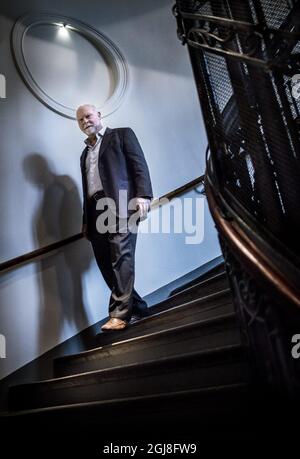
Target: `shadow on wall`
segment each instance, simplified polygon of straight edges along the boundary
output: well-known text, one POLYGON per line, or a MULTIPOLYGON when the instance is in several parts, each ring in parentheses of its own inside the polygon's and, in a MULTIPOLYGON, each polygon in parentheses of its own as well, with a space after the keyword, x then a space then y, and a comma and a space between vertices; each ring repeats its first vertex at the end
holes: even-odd
MULTIPOLYGON (((85 328, 89 325, 83 302, 82 276, 89 266, 91 259, 91 252, 87 244, 80 242, 68 245, 58 251, 46 255, 36 264, 40 290, 39 345, 39 351, 42 352, 55 345, 61 340, 64 331, 74 334, 85 328)), ((80 228, 82 219, 82 207, 78 191, 74 181, 67 175, 56 175, 51 169, 45 158, 38 154, 31 154, 24 159, 23 165, 25 177, 41 191, 41 197, 33 219, 32 230, 37 246, 42 247, 51 242, 63 239, 75 233, 74 228, 80 228)))

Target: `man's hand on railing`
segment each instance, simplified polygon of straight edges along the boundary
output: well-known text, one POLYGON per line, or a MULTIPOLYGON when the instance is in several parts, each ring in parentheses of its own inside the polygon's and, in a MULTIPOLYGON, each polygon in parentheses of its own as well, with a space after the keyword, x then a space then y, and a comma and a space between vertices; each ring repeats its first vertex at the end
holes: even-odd
POLYGON ((147 198, 138 197, 137 199, 136 197, 136 204, 137 208, 139 211, 140 221, 141 221, 145 220, 150 209, 151 200, 147 198))

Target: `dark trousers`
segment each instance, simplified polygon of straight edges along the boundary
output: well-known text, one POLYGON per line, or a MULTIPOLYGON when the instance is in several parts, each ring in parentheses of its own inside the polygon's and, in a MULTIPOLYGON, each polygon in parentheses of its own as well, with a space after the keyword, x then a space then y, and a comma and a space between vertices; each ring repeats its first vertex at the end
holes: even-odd
MULTIPOLYGON (((131 232, 128 228, 126 232, 98 232, 96 226, 96 221, 100 214, 107 210, 107 206, 102 210, 96 210, 96 201, 93 199, 89 199, 87 213, 88 220, 89 236, 93 249, 96 261, 106 283, 111 290, 111 294, 109 302, 109 316, 129 321, 132 315, 138 315, 143 316, 147 315, 147 304, 134 289, 135 267, 135 253, 137 234, 136 232, 131 232)), ((104 197, 103 191, 100 197, 104 197)))

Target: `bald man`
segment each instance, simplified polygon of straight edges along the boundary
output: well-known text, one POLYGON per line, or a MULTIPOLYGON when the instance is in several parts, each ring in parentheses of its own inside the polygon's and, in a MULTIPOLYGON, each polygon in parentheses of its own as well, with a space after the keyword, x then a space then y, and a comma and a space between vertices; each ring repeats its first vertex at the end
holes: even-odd
POLYGON ((141 147, 132 129, 128 128, 111 129, 102 125, 101 114, 94 105, 86 104, 79 107, 76 114, 79 127, 86 136, 85 142, 86 146, 81 156, 81 166, 84 204, 83 209, 83 233, 91 242, 98 266, 111 292, 109 303, 109 320, 101 327, 103 331, 121 330, 127 327, 130 322, 147 315, 147 305, 134 288, 135 262, 135 252, 137 233, 137 229, 139 222, 147 217, 153 195, 151 182, 148 167, 141 147), (135 226, 129 225, 130 221, 135 221, 135 226), (110 220, 112 224, 105 224, 110 220))

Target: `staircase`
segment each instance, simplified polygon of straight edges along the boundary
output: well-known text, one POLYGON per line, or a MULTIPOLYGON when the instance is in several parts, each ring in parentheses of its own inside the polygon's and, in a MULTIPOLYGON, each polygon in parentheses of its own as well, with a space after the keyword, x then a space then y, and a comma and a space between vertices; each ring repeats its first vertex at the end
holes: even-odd
POLYGON ((249 393, 249 366, 238 327, 223 266, 203 279, 199 279, 176 291, 164 301, 151 307, 149 315, 122 331, 106 333, 99 332, 94 347, 78 354, 61 357, 53 361, 55 378, 11 387, 9 394, 9 411, 1 416, 7 425, 28 425, 58 433, 62 431, 76 434, 87 430, 91 432, 107 432, 127 426, 133 427, 141 435, 147 431, 145 426, 159 428, 170 425, 174 432, 191 432, 192 427, 200 427, 238 425, 245 420, 251 405, 251 397, 249 393))

